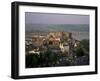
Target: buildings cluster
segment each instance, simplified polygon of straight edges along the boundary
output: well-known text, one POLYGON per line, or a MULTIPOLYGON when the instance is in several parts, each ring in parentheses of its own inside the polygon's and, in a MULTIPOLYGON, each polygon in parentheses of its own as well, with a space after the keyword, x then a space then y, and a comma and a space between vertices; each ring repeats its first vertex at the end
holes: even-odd
POLYGON ((31 34, 32 35, 26 36, 25 43, 26 49, 25 47, 26 51, 26 54, 39 54, 44 52, 48 50, 49 48, 52 52, 57 53, 59 53, 70 54, 73 48, 77 47, 80 43, 81 42, 77 40, 72 37, 72 33, 68 32, 51 32, 44 34, 45 35, 33 33, 31 34))

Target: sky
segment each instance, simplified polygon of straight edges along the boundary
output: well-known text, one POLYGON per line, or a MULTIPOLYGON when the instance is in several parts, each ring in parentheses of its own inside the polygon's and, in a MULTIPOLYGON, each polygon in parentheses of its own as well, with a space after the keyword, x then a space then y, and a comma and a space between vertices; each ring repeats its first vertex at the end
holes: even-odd
POLYGON ((29 12, 25 12, 25 24, 89 24, 89 15, 82 15, 68 14, 60 14, 46 13, 39 13, 29 12))

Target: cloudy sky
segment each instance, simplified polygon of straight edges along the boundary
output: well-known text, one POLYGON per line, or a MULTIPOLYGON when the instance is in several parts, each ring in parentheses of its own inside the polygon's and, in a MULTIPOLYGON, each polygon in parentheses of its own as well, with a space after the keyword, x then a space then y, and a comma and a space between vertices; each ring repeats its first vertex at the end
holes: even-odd
POLYGON ((28 24, 89 24, 89 16, 87 15, 80 15, 66 14, 57 14, 43 13, 39 13, 29 12, 25 12, 25 23, 28 24))

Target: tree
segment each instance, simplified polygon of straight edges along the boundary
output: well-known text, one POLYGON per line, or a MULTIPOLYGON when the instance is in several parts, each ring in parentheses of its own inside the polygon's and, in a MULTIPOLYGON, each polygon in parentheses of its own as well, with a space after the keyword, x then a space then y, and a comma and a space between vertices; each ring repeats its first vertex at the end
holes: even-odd
POLYGON ((26 57, 26 67, 30 68, 33 67, 37 67, 39 64, 39 55, 35 54, 27 54, 26 57))
POLYGON ((89 40, 84 39, 84 40, 81 41, 81 44, 85 50, 89 52, 89 40))
POLYGON ((79 48, 77 48, 75 52, 77 57, 80 57, 84 55, 84 52, 80 46, 79 48))

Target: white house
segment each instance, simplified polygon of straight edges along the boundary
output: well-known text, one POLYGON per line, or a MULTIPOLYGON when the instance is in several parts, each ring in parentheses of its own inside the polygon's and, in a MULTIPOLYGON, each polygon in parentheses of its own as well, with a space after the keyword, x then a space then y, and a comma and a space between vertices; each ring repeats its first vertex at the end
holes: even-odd
POLYGON ((32 50, 28 52, 30 53, 28 54, 38 54, 39 56, 40 52, 41 51, 36 52, 33 50, 32 50))
POLYGON ((69 52, 69 45, 66 45, 60 44, 60 46, 59 46, 62 52, 69 52))

